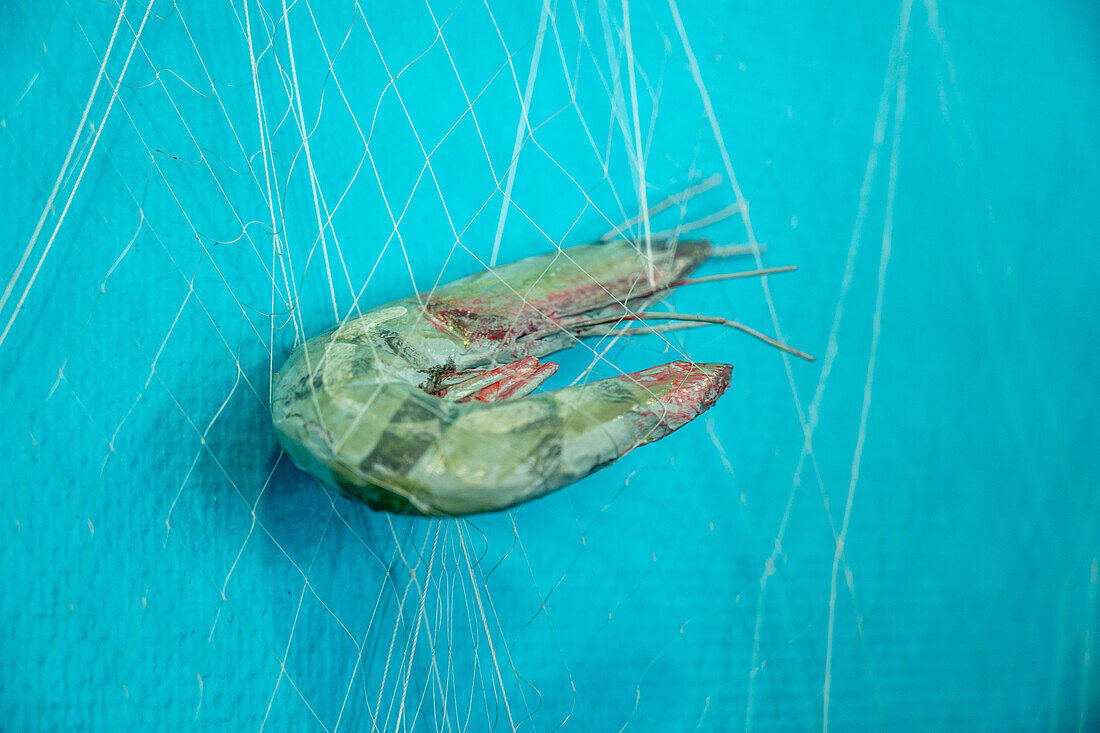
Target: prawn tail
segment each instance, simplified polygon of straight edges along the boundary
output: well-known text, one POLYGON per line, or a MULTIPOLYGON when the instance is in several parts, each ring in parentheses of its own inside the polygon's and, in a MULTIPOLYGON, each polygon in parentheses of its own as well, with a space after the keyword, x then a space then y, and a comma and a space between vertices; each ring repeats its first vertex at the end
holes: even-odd
POLYGON ((641 371, 548 392, 518 400, 472 405, 442 433, 423 459, 402 477, 402 490, 424 514, 456 515, 503 510, 564 487, 607 466, 631 450, 664 437, 709 409, 729 385, 732 367, 721 363, 698 364, 678 361, 641 371))

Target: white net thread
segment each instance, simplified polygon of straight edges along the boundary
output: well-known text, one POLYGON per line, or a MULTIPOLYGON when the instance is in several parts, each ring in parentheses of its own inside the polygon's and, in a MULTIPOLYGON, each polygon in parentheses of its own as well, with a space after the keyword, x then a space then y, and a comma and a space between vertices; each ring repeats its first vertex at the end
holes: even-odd
MULTIPOLYGON (((47 349, 19 439, 37 459, 3 510, 17 521, 18 556, 46 573, 56 561, 30 538, 48 513, 32 482, 73 487, 65 497, 68 570, 45 589, 56 638, 14 672, 43 727, 95 726, 356 730, 707 729, 831 726, 837 658, 857 667, 874 700, 841 720, 881 721, 879 682, 863 631, 869 604, 845 556, 868 425, 890 257, 911 45, 917 32, 938 44, 949 106, 961 114, 961 98, 934 0, 924 1, 922 29, 910 0, 901 1, 883 80, 841 277, 825 299, 833 314, 826 333, 802 333, 797 304, 788 304, 768 280, 675 296, 693 308, 733 309, 784 343, 792 333, 821 359, 812 372, 739 336, 704 329, 584 342, 561 360, 566 384, 721 349, 733 353, 770 411, 789 415, 763 438, 786 472, 749 515, 755 451, 730 439, 722 402, 683 435, 643 450, 583 486, 503 514, 451 521, 380 515, 324 491, 279 453, 267 416, 271 379, 293 345, 395 297, 430 293, 461 274, 625 231, 645 253, 654 238, 700 226, 717 241, 743 243, 758 269, 767 266, 738 176, 730 124, 716 109, 719 80, 706 76, 714 51, 700 8, 551 0, 523 9, 472 2, 384 7, 350 3, 228 1, 207 7, 125 1, 85 7, 60 4, 40 23, 11 11, 33 37, 57 39, 64 51, 43 47, 24 89, 4 113, 5 132, 37 215, 0 269, 8 277, 0 301, 0 358, 30 338, 52 292, 72 287, 70 314, 47 349), (854 305, 869 335, 851 359, 861 401, 844 475, 822 468, 813 445, 836 360, 866 224, 881 216, 872 303, 854 305), (811 512, 825 592, 777 582, 795 511, 811 512), (36 675, 79 646, 93 663, 90 713, 73 711, 36 675), (20 114, 46 88, 74 137, 42 146, 20 114), (650 204, 721 175, 709 194, 648 215, 650 204), (691 480, 696 460, 724 481, 701 486, 691 480), (768 660, 791 660, 784 677, 766 682, 768 660), (705 537, 694 550, 676 544, 682 533, 705 537), (79 456, 67 452, 68 431, 81 434, 79 456), (97 601, 118 615, 106 628, 97 601)), ((1086 653, 1079 684, 1083 722, 1090 679, 1086 653)))

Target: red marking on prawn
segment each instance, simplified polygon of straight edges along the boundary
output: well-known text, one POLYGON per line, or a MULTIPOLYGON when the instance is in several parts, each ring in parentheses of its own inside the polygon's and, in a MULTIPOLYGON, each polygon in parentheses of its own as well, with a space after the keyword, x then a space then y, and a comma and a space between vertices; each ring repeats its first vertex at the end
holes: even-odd
POLYGON ((644 410, 639 413, 655 417, 670 432, 682 426, 713 405, 729 386, 733 366, 722 364, 708 364, 703 372, 698 364, 686 361, 677 361, 632 374, 615 378, 640 386, 645 389, 663 387, 659 410, 644 410), (675 385, 669 392, 668 385, 675 385))
POLYGON ((545 318, 525 307, 521 309, 518 315, 504 316, 491 315, 491 311, 478 311, 476 300, 467 307, 444 306, 443 303, 431 303, 424 310, 438 330, 445 332, 452 331, 462 334, 467 340, 474 341, 480 340, 497 341, 513 340, 539 327, 558 325, 556 320, 549 318, 545 318))
POLYGON ((552 361, 540 365, 536 357, 528 357, 525 362, 529 360, 534 363, 521 370, 515 370, 514 374, 481 390, 474 395, 473 399, 483 402, 496 402, 518 397, 528 393, 536 386, 555 373, 559 366, 552 361))

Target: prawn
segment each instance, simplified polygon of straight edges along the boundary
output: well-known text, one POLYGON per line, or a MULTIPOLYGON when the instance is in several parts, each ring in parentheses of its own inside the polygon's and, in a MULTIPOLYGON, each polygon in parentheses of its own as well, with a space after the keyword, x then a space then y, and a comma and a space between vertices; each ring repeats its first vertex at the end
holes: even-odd
POLYGON ((724 253, 706 240, 676 241, 675 237, 651 242, 646 255, 627 240, 573 246, 480 272, 435 289, 430 295, 400 299, 364 313, 296 347, 274 379, 271 412, 278 440, 294 462, 324 485, 379 510, 407 514, 455 516, 506 509, 559 489, 607 466, 631 450, 666 436, 710 408, 729 386, 732 365, 677 361, 628 374, 531 395, 558 367, 540 359, 596 335, 643 333, 714 323, 731 326, 802 358, 813 358, 732 320, 644 310, 686 283, 787 272, 792 266, 691 279, 687 276, 710 257, 724 253), (622 321, 687 320, 696 322, 621 328, 622 321))

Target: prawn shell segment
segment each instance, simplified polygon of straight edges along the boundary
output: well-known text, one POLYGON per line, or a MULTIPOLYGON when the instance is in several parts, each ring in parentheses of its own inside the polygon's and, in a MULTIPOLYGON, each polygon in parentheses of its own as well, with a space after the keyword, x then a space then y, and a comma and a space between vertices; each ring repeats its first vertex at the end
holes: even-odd
POLYGON ((674 282, 692 272, 709 257, 712 249, 708 242, 701 240, 672 243, 663 241, 652 244, 653 260, 650 264, 645 251, 626 241, 572 247, 547 255, 541 255, 465 277, 433 292, 424 310, 439 329, 454 332, 468 344, 510 340, 558 326, 568 326, 571 321, 623 311, 626 304, 651 299, 654 295, 668 290, 674 282))

